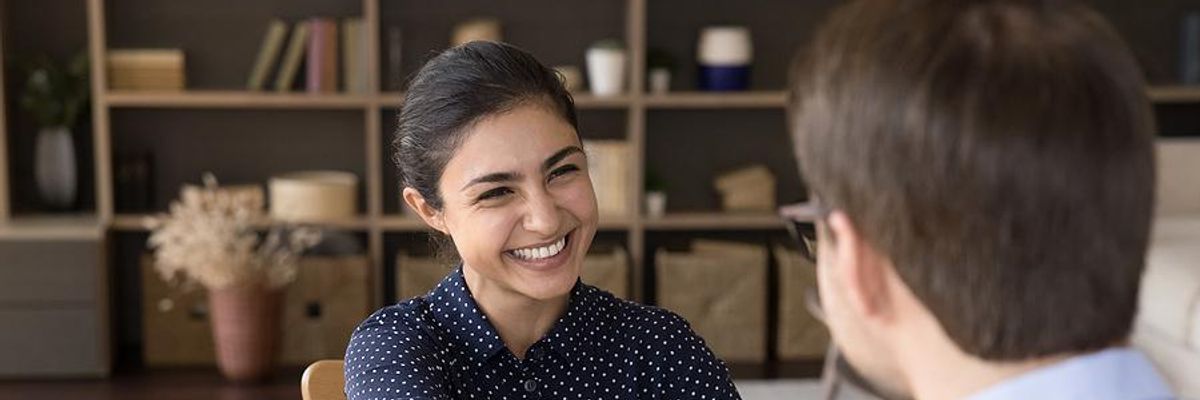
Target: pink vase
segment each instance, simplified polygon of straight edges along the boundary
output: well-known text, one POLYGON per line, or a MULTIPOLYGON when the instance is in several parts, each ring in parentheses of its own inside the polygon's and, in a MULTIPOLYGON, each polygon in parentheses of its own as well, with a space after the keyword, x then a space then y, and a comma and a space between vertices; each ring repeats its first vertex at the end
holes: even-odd
POLYGON ((262 381, 269 377, 276 365, 280 338, 280 311, 281 293, 258 286, 237 286, 209 291, 209 298, 213 335, 219 369, 228 380, 239 382, 262 381))

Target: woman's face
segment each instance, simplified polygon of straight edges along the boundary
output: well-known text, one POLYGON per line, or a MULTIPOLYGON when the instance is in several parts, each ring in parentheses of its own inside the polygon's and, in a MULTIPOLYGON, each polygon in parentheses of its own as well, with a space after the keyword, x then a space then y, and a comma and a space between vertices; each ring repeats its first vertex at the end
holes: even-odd
POLYGON ((463 141, 446 166, 439 184, 444 206, 432 219, 432 226, 451 236, 468 272, 476 274, 481 285, 538 300, 557 298, 569 293, 580 274, 583 261, 596 231, 598 216, 595 196, 588 173, 586 159, 574 127, 541 103, 531 102, 504 113, 484 118, 468 130, 463 141))

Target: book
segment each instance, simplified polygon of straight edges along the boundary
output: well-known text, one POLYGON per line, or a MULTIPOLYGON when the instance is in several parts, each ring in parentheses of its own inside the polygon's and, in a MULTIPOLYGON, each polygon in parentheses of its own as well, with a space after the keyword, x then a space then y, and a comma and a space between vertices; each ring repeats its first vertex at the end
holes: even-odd
POLYGON ((367 93, 369 89, 367 65, 368 65, 366 47, 369 42, 363 19, 358 17, 345 19, 342 26, 342 66, 344 91, 351 93, 367 93))
POLYGON ((275 86, 276 90, 282 92, 290 90, 295 79, 300 64, 303 59, 307 45, 309 33, 309 26, 306 22, 301 22, 296 24, 291 36, 284 56, 280 63, 280 68, 276 75, 275 86))
POLYGON ((309 20, 310 33, 306 67, 307 71, 307 90, 311 93, 327 93, 336 92, 338 87, 338 58, 337 25, 335 21, 329 18, 318 17, 309 20))
POLYGON ((386 70, 388 83, 387 88, 392 91, 402 91, 404 84, 404 79, 402 71, 402 32, 400 27, 396 26, 389 26, 387 33, 387 65, 386 70))
POLYGON ((262 90, 266 81, 268 73, 278 57, 287 33, 287 24, 277 19, 275 19, 270 22, 264 37, 247 83, 247 89, 253 91, 262 90))

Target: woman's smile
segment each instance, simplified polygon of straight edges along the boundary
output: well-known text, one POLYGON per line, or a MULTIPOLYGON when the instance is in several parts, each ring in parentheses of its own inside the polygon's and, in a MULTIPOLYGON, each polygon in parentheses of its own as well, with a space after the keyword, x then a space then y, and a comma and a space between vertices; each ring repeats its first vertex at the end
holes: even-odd
POLYGON ((553 270, 566 264, 574 253, 570 239, 575 230, 573 230, 553 241, 509 250, 504 252, 504 258, 512 264, 539 272, 553 270))

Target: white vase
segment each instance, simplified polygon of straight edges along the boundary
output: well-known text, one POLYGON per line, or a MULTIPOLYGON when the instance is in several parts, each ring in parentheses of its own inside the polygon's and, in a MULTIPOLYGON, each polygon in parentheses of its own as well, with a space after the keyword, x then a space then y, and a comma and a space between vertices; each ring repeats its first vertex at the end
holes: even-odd
POLYGON ((625 73, 626 55, 624 49, 600 48, 590 48, 586 54, 586 61, 589 85, 592 93, 597 96, 613 96, 621 94, 625 85, 625 73))
POLYGON ((657 191, 646 192, 646 212, 648 217, 653 218, 662 218, 665 214, 667 202, 667 196, 665 192, 657 191))
POLYGON ((77 185, 75 147, 71 133, 67 127, 45 127, 38 132, 35 154, 35 173, 36 183, 43 201, 49 206, 59 209, 67 209, 73 206, 76 197, 77 185))

